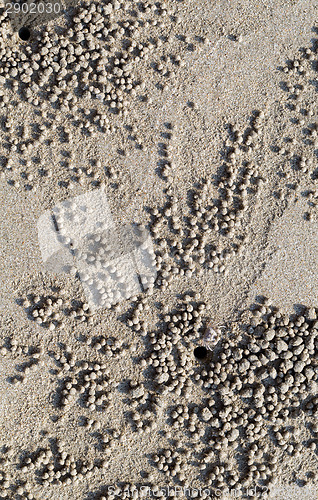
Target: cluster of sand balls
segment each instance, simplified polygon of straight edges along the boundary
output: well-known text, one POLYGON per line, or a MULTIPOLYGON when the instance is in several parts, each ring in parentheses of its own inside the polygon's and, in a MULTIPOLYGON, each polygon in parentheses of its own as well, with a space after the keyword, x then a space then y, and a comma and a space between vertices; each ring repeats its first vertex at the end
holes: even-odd
POLYGON ((34 496, 30 489, 32 489, 30 484, 27 480, 18 478, 20 477, 19 471, 15 470, 13 473, 13 463, 16 467, 14 448, 10 446, 4 446, 2 449, 2 455, 0 461, 0 494, 1 498, 5 499, 18 498, 23 498, 27 500, 37 500, 36 496, 34 496))
POLYGON ((102 354, 107 358, 116 358, 121 357, 125 355, 125 351, 130 349, 129 345, 124 343, 124 339, 107 337, 102 335, 98 337, 93 339, 88 338, 87 343, 94 349, 102 354))
POLYGON ((159 165, 161 169, 160 173, 163 179, 170 185, 172 184, 174 178, 173 173, 173 168, 174 164, 173 157, 173 153, 172 149, 173 143, 171 142, 175 136, 172 123, 169 122, 165 124, 165 130, 161 133, 162 137, 170 142, 167 143, 163 142, 159 144, 159 148, 158 153, 161 158, 159 162, 159 165))
POLYGON ((80 402, 91 411, 104 411, 108 404, 110 388, 109 376, 110 372, 106 364, 87 362, 76 363, 74 357, 62 355, 56 355, 55 358, 59 363, 61 367, 58 377, 62 379, 58 392, 60 397, 59 405, 63 408, 68 408, 76 401, 80 402), (69 374, 65 376, 65 371, 69 374))
MULTIPOLYGON (((306 450, 310 454, 317 451, 315 419, 317 411, 318 366, 317 362, 318 340, 318 330, 317 309, 310 308, 292 316, 284 315, 265 298, 260 299, 260 303, 253 306, 251 316, 246 315, 243 334, 239 334, 235 339, 226 334, 217 344, 213 352, 206 351, 205 359, 196 362, 193 350, 203 333, 202 328, 206 316, 205 303, 194 303, 192 296, 184 296, 184 302, 178 309, 163 317, 165 324, 160 330, 147 333, 145 355, 140 363, 145 375, 145 381, 133 384, 130 392, 135 410, 132 416, 137 432, 147 431, 147 420, 156 416, 160 402, 160 394, 174 393, 188 398, 194 384, 208 397, 204 405, 181 404, 168 411, 171 427, 182 435, 186 432, 196 453, 200 479, 212 488, 239 487, 249 487, 254 484, 269 485, 274 479, 279 465, 275 448, 291 456, 297 456, 306 450), (244 473, 229 458, 238 447, 244 464, 244 473), (295 427, 295 419, 303 424, 303 428, 295 427), (149 391, 149 380, 153 385, 153 389, 149 391), (306 435, 306 427, 311 431, 306 435)), ((174 477, 176 471, 165 462, 165 458, 156 454, 155 462, 164 473, 174 477)), ((178 481, 184 484, 192 469, 188 461, 182 468, 183 483, 178 474, 178 481)), ((309 470, 307 476, 313 477, 313 471, 309 470)), ((176 452, 171 448, 169 458, 176 452)))
POLYGON ((148 303, 147 298, 143 297, 136 301, 136 304, 130 316, 126 322, 128 326, 134 329, 134 331, 139 332, 139 335, 143 336, 147 335, 148 325, 147 321, 144 319, 142 319, 142 315, 150 309, 150 305, 148 303))
POLYGON ((51 483, 56 484, 75 484, 84 479, 88 479, 93 476, 96 472, 108 465, 107 461, 101 460, 95 463, 91 461, 81 460, 81 463, 71 454, 65 451, 65 441, 54 439, 55 443, 55 448, 45 448, 36 452, 30 453, 23 460, 20 466, 22 472, 27 473, 30 471, 36 471, 43 486, 49 486, 51 483))
POLYGON ((76 301, 77 300, 70 301, 64 297, 64 293, 46 296, 41 296, 33 294, 29 294, 27 298, 21 300, 21 304, 25 309, 29 318, 36 322, 39 326, 52 330, 65 328, 65 321, 67 317, 80 322, 86 322, 90 325, 93 321, 92 314, 87 303, 80 300, 76 301))
MULTIPOLYGON (((156 419, 160 411, 161 403, 157 395, 144 389, 144 385, 131 380, 129 390, 129 397, 130 395, 129 405, 132 410, 129 416, 132 427, 134 431, 140 434, 144 432, 149 433, 156 429, 156 419)), ((144 362, 140 365, 144 368, 144 362)))
POLYGON ((92 314, 93 314, 87 302, 85 302, 81 300, 79 300, 75 306, 75 304, 69 308, 67 312, 69 316, 77 321, 81 322, 85 322, 89 325, 93 323, 93 319, 92 314))
MULTIPOLYGON (((279 465, 274 447, 292 456, 304 453, 303 434, 293 424, 295 418, 309 424, 308 428, 313 436, 306 436, 305 449, 310 454, 316 452, 317 427, 314 422, 318 409, 316 391, 318 378, 317 351, 317 309, 311 308, 291 317, 282 314, 265 298, 257 305, 253 307, 251 319, 246 318, 245 332, 241 339, 231 340, 228 336, 219 342, 214 352, 208 353, 205 360, 195 361, 193 354, 193 343, 200 338, 206 314, 205 304, 193 302, 193 297, 186 295, 182 304, 176 309, 163 317, 165 327, 148 335, 151 347, 141 362, 141 368, 152 368, 153 391, 149 391, 143 383, 131 384, 130 393, 133 411, 131 417, 139 433, 154 429, 159 393, 173 392, 177 395, 187 395, 187 388, 195 384, 206 394, 207 399, 204 405, 181 404, 168 412, 174 432, 183 434, 186 430, 196 456, 199 476, 210 488, 247 487, 256 483, 269 485, 277 473, 279 465), (238 447, 241 451, 241 458, 244 462, 244 474, 228 458, 238 447)), ((95 396, 99 376, 103 375, 103 366, 86 364, 74 368, 77 363, 69 352, 59 358, 62 367, 68 371, 74 371, 65 383, 66 398, 81 394, 95 396)), ((184 484, 191 471, 189 451, 172 448, 157 452, 153 458, 154 467, 170 478, 184 484)), ((59 470, 48 469, 44 472, 43 481, 59 480, 59 470)), ((87 427, 98 430, 99 423, 90 420, 87 427)), ((63 474, 69 483, 68 468, 63 474)), ((85 401, 95 406, 96 401, 85 401)), ((78 470, 74 476, 84 474, 78 470)), ((312 478, 313 471, 308 471, 312 478)))
POLYGON ((13 335, 0 349, 0 353, 2 357, 6 357, 9 354, 15 358, 22 355, 28 357, 28 359, 19 363, 16 367, 17 373, 10 377, 9 377, 8 381, 13 384, 25 383, 28 380, 27 375, 35 371, 44 366, 44 362, 43 358, 44 350, 41 346, 32 346, 19 345, 15 337, 13 335))
POLYGON ((308 210, 304 215, 304 219, 310 221, 314 219, 316 212, 315 208, 317 204, 317 164, 316 151, 318 144, 317 133, 317 115, 315 103, 316 99, 316 89, 315 80, 317 72, 317 44, 314 40, 312 47, 302 49, 294 59, 289 60, 285 66, 281 68, 284 75, 283 88, 286 92, 282 107, 282 112, 276 117, 277 129, 284 130, 284 134, 275 134, 280 138, 274 146, 273 150, 278 158, 279 174, 281 178, 275 196, 282 200, 292 195, 298 197, 301 193, 308 201, 308 210), (302 185, 305 180, 306 186, 302 185), (281 187, 282 183, 286 184, 281 187))
POLYGON ((192 361, 193 353, 190 349, 193 345, 193 341, 197 341, 201 334, 199 330, 206 312, 206 306, 203 302, 199 303, 191 303, 191 296, 186 296, 184 301, 174 313, 164 315, 163 319, 164 323, 164 327, 157 331, 149 332, 145 340, 150 345, 145 359, 141 360, 141 367, 151 367, 152 373, 150 377, 154 384, 154 392, 166 394, 172 392, 180 396, 181 394, 186 397, 190 396, 192 383, 190 378, 194 373, 194 369, 192 361))
MULTIPOLYGON (((173 177, 171 168, 172 160, 168 153, 168 146, 164 143, 159 153, 165 158, 161 160, 162 169, 161 174, 169 183, 169 187, 165 191, 167 200, 163 207, 158 207, 151 209, 151 219, 149 226, 152 235, 159 247, 156 251, 156 266, 158 273, 156 284, 162 288, 166 288, 176 275, 184 275, 189 278, 196 273, 201 273, 206 268, 225 275, 229 272, 227 264, 235 254, 240 254, 246 241, 245 228, 248 222, 251 208, 256 206, 258 202, 256 197, 264 180, 257 172, 257 168, 254 162, 250 160, 250 150, 260 144, 255 142, 263 127, 265 114, 262 111, 255 113, 251 121, 251 127, 247 128, 243 134, 233 127, 231 131, 231 137, 226 147, 224 163, 220 166, 216 181, 206 177, 198 188, 193 189, 192 199, 189 205, 189 214, 185 217, 184 212, 180 210, 179 198, 174 194, 171 184, 173 177)), ((168 123, 169 129, 173 129, 172 125, 168 123)))
MULTIPOLYGON (((255 483, 267 485, 274 479, 278 465, 277 458, 269 451, 275 447, 293 457, 307 450, 309 454, 317 451, 315 419, 317 412, 317 397, 318 367, 317 363, 318 331, 317 311, 311 308, 291 317, 282 314, 264 298, 263 303, 254 308, 250 326, 246 325, 246 332, 239 342, 226 338, 218 343, 213 353, 208 353, 205 361, 201 362, 200 372, 188 370, 187 377, 200 387, 208 398, 205 405, 189 406, 179 405, 170 412, 171 425, 182 432, 186 429, 196 451, 202 480, 212 488, 239 487, 248 487, 255 483), (241 451, 241 458, 244 462, 244 473, 240 473, 228 459, 238 446, 241 451), (295 419, 303 424, 303 430, 295 427, 295 419), (312 435, 303 436, 308 423, 312 435)), ((175 376, 178 381, 184 379, 180 369, 175 376)), ((311 476, 314 471, 307 471, 311 476)))
MULTIPOLYGON (((10 143, 5 141, 1 144, 7 149, 12 142, 17 143, 16 152, 20 157, 18 162, 11 156, 3 158, 0 173, 0 179, 7 179, 8 184, 17 188, 22 187, 27 191, 35 192, 37 189, 42 187, 44 182, 55 180, 57 185, 61 188, 72 190, 75 186, 90 187, 95 188, 100 186, 102 169, 100 161, 89 160, 90 165, 86 167, 79 167, 76 163, 74 153, 72 152, 67 153, 67 158, 64 150, 60 151, 61 160, 58 164, 60 167, 53 177, 53 170, 50 165, 45 165, 42 161, 40 168, 34 168, 40 158, 39 149, 42 147, 37 135, 22 134, 21 139, 14 128, 11 134, 12 138, 10 143)), ((61 133, 59 139, 61 146, 65 144, 65 137, 70 145, 73 140, 73 136, 69 137, 66 133, 67 127, 61 124, 60 128, 65 132, 61 133)), ((38 125, 45 128, 47 137, 53 137, 56 131, 56 125, 52 125, 47 121, 42 125, 38 125)), ((44 145, 48 146, 49 154, 56 145, 52 139, 48 139, 44 145)), ((4 91, 0 90, 0 100, 2 92, 4 91)), ((26 124, 23 129, 27 130, 26 124)), ((55 117, 58 123, 59 118, 55 117)))
POLYGON ((161 450, 161 452, 153 455, 152 459, 157 469, 167 476, 167 478, 175 478, 181 482, 185 480, 185 475, 186 459, 190 459, 191 455, 191 450, 182 450, 181 453, 177 451, 173 451, 169 449, 161 450))
MULTIPOLYGON (((121 6, 109 2, 105 5, 101 5, 97 2, 89 3, 83 1, 70 18, 65 28, 58 35, 49 24, 37 37, 33 43, 10 48, 4 48, 4 38, 1 53, 3 63, 0 71, 1 83, 9 82, 13 89, 20 92, 28 102, 36 106, 42 102, 43 94, 47 100, 64 111, 78 112, 81 99, 98 99, 108 106, 111 111, 118 113, 127 107, 129 95, 135 96, 138 90, 142 89, 140 81, 135 73, 135 66, 148 59, 155 50, 162 45, 162 40, 154 38, 152 43, 147 39, 143 41, 141 34, 145 29, 159 30, 168 23, 173 24, 172 12, 163 7, 164 3, 132 2, 127 1, 121 6), (165 24, 161 22, 161 18, 166 20, 165 24)), ((7 22, 5 12, 2 16, 2 24, 7 22)), ((100 115, 100 120, 105 121, 105 117, 100 115)), ((162 71, 157 64, 156 71, 162 71)), ((179 60, 174 63, 179 66, 179 60)), ((87 126, 89 131, 90 122, 87 126)))
MULTIPOLYGON (((162 37, 163 28, 173 28, 177 19, 171 13, 175 6, 164 2, 135 2, 128 0, 115 8, 113 1, 101 6, 98 2, 88 3, 84 1, 71 10, 57 33, 53 24, 41 29, 26 43, 16 44, 17 32, 12 35, 9 20, 5 11, 0 16, 0 23, 3 35, 0 40, 1 65, 0 70, 0 82, 6 89, 0 89, 0 107, 6 108, 8 114, 4 117, 3 126, 5 133, 3 145, 9 152, 9 156, 3 159, 0 178, 6 178, 9 184, 18 187, 23 185, 26 191, 38 190, 46 177, 54 177, 51 167, 38 169, 38 176, 34 171, 30 157, 35 157, 44 146, 55 149, 57 135, 61 144, 73 142, 72 131, 81 132, 85 135, 116 133, 117 127, 114 122, 114 115, 128 115, 129 102, 136 99, 148 103, 152 100, 145 95, 146 87, 140 76, 144 67, 156 74, 158 70, 150 58, 167 60, 163 53, 169 51, 173 40, 176 44, 179 38, 171 36, 162 37), (23 123, 15 119, 15 111, 24 112, 24 102, 31 104, 40 118, 40 123, 23 123), (17 95, 21 100, 14 107, 11 102, 17 95), (12 155, 20 155, 19 165, 12 159, 12 155), (65 112, 69 119, 65 123, 65 112)), ((98 168, 76 168, 71 172, 67 170, 55 172, 54 179, 58 178, 59 187, 73 189, 76 184, 85 185, 89 181, 94 187, 100 184, 100 172, 98 168)), ((171 54, 175 69, 180 65, 179 57, 171 54)), ((171 77, 171 70, 162 75, 160 76, 171 77)), ((166 85, 156 85, 163 89, 166 85)))
POLYGON ((29 299, 25 299, 22 304, 27 311, 28 315, 40 326, 48 328, 49 330, 53 330, 58 327, 63 328, 65 325, 62 320, 63 316, 65 316, 61 314, 61 308, 63 307, 64 303, 62 298, 55 299, 50 297, 42 297, 35 295, 29 299))

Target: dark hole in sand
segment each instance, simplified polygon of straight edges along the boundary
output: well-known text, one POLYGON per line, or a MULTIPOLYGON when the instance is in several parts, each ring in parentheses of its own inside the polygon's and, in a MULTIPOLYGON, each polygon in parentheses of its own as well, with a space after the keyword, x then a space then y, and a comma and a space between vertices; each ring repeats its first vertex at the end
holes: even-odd
POLYGON ((31 34, 29 28, 25 27, 21 27, 18 33, 21 40, 26 41, 30 38, 31 34))
POLYGON ((199 346, 194 349, 194 355, 197 359, 201 360, 205 358, 206 358, 207 354, 207 349, 203 346, 199 346))

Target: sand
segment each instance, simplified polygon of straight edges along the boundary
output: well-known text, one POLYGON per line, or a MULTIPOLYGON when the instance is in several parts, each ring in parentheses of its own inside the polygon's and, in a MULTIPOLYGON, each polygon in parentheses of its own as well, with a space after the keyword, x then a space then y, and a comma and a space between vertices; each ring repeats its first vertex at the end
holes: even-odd
MULTIPOLYGON (((133 60, 134 81, 143 80, 144 87, 137 87, 136 95, 127 94, 126 113, 115 114, 107 100, 79 96, 73 119, 72 112, 52 106, 45 95, 48 87, 33 90, 30 102, 10 85, 15 78, 2 71, 0 179, 0 418, 1 426, 0 498, 88 500, 90 499, 128 498, 127 484, 137 488, 134 498, 157 496, 155 489, 162 489, 162 498, 317 498, 317 403, 307 406, 317 396, 317 341, 315 341, 315 321, 317 312, 317 214, 315 209, 317 142, 302 131, 308 127, 314 130, 317 117, 316 72, 305 58, 307 74, 301 76, 283 72, 287 60, 300 58, 300 47, 309 48, 316 37, 317 1, 165 1, 168 15, 142 14, 140 19, 159 18, 162 26, 142 26, 133 36, 139 43, 162 36, 162 46, 155 43, 148 59, 133 60), (61 202, 103 188, 115 224, 143 223, 152 241, 158 273, 153 291, 147 288, 108 309, 102 306, 88 314, 83 305, 88 301, 78 275, 48 271, 42 258, 37 221, 61 202), (288 352, 292 350, 294 335, 304 335, 307 368, 313 370, 311 378, 304 375, 303 387, 293 394, 293 382, 286 381, 292 372, 296 386, 294 366, 285 369, 284 380, 288 385, 291 401, 281 400, 282 408, 289 411, 294 398, 301 401, 301 411, 275 423, 269 400, 263 403, 268 417, 261 417, 263 435, 256 432, 249 441, 245 433, 257 414, 237 426, 240 435, 224 443, 239 415, 220 416, 225 404, 223 382, 218 381, 217 361, 229 380, 236 375, 247 388, 244 378, 255 372, 255 387, 262 384, 257 364, 250 371, 238 368, 235 349, 263 341, 270 327, 267 317, 271 304, 288 317, 297 314, 285 323, 291 329, 288 352), (189 240, 203 236, 202 217, 222 200, 222 165, 231 165, 229 158, 233 146, 240 150, 233 163, 239 165, 233 182, 244 182, 243 162, 254 162, 255 171, 246 190, 246 205, 231 237, 219 227, 207 232, 202 262, 194 247, 189 250, 190 268, 172 245, 173 240, 185 250, 189 240), (205 329, 210 320, 216 329, 224 324, 216 343, 203 359, 196 359, 194 349, 201 345, 205 329), (29 141, 21 138, 19 127, 23 124, 31 139, 44 124, 46 135, 30 152, 9 151, 7 145, 29 141), (55 310, 61 315, 37 325, 31 311, 51 308, 46 299, 63 301, 55 310), (301 82, 300 109, 290 112, 286 106, 293 101, 281 82, 301 82), (80 109, 97 111, 109 120, 104 131, 91 120, 83 134, 79 124, 87 121, 80 109), (203 186, 209 180, 207 208, 193 213, 193 193, 205 192, 203 186), (176 203, 175 213, 184 232, 172 231, 169 208, 165 216, 165 203, 176 203), (309 159, 308 171, 294 166, 293 154, 309 159), (250 446, 256 442, 263 454, 248 463, 250 446), (213 411, 209 401, 215 400, 217 410, 212 420, 203 418, 205 408, 213 411), (196 235, 185 239, 189 227, 188 216, 193 216, 196 235), (71 181, 81 173, 70 171, 67 163, 83 169, 82 180, 71 181), (157 366, 165 367, 171 379, 161 381, 157 366), (297 320, 302 317, 309 333, 298 332, 297 320), (261 303, 265 309, 254 320, 251 310, 261 303), (251 139, 253 147, 247 148, 245 132, 257 131, 251 139), (154 208, 163 214, 156 234, 154 208), (244 136, 241 143, 229 132, 232 126, 244 136), (168 182, 162 173, 163 161, 170 163, 168 182), (215 245, 219 261, 208 267, 215 245), (280 444, 276 433, 291 431, 280 444), (193 432, 188 415, 198 415, 193 432), (224 262, 222 249, 234 249, 224 262), (182 405, 177 425, 172 422, 178 418, 172 414, 182 405), (102 392, 106 400, 93 407, 102 392), (7 159, 12 159, 13 170, 6 168, 7 159), (172 348, 173 362, 165 351, 172 348), (223 436, 214 429, 224 426, 223 436), (23 179, 23 171, 34 177, 23 179), (168 244, 168 256, 161 245, 168 244), (313 116, 302 114, 303 107, 313 116)), ((31 41, 22 42, 9 25, 1 35, 1 47, 18 48, 22 53, 30 43, 33 53, 46 26, 31 27, 31 41)), ((57 25, 60 34, 84 6, 46 24, 50 37, 57 25)), ((124 2, 114 11, 114 21, 131 19, 137 2, 124 2)), ((237 386, 230 397, 231 413, 242 398, 246 414, 257 400, 245 400, 237 386)), ((266 369, 286 358, 279 352, 266 369)), ((106 41, 118 49, 122 36, 106 41)), ((281 328, 279 315, 276 320, 277 339, 281 328)), ((296 364, 302 354, 290 354, 296 364)))

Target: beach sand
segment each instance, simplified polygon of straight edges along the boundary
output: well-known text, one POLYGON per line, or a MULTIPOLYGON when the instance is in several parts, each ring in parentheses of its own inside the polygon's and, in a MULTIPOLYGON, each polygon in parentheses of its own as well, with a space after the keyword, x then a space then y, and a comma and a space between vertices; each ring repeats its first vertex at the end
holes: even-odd
MULTIPOLYGON (((31 38, 23 43, 3 13, 1 18, 0 103, 1 124, 0 135, 0 313, 1 340, 0 351, 1 437, 0 498, 78 500, 138 498, 174 495, 181 498, 317 498, 318 407, 317 322, 317 87, 317 1, 193 1, 127 2, 84 2, 43 26, 30 26, 31 38), (46 269, 41 252, 39 218, 62 202, 103 189, 114 229, 136 223, 143 225, 152 243, 155 286, 143 286, 125 300, 104 299, 110 307, 89 308, 80 275, 46 269), (216 343, 203 342, 209 324, 218 332, 216 343)), ((124 284, 130 279, 119 258, 112 268, 123 273, 124 284)))

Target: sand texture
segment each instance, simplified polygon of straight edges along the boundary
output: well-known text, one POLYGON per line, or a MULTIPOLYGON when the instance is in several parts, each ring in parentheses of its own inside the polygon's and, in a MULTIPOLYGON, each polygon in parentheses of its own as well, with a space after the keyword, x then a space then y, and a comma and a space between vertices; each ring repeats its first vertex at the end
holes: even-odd
POLYGON ((213 499, 260 498, 295 500, 318 498, 318 71, 318 2, 314 0, 175 0, 69 1, 61 16, 9 15, 3 6, 0 15, 0 500, 113 500, 151 498, 213 499))

